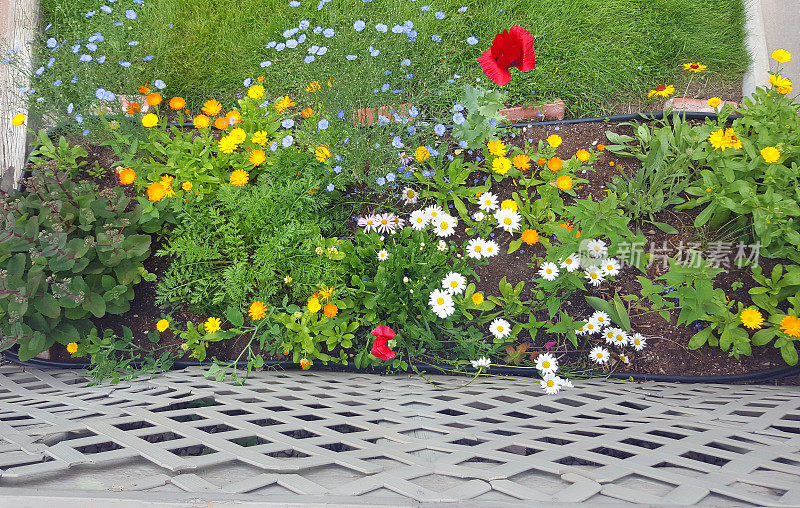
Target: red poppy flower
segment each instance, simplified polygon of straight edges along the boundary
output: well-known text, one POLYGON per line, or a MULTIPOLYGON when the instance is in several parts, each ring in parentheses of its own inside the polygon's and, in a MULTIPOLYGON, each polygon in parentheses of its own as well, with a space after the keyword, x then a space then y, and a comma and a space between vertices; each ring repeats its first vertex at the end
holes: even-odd
POLYGON ((515 25, 510 29, 496 35, 491 48, 483 53, 477 60, 480 64, 483 71, 490 79, 499 85, 504 85, 511 81, 511 75, 508 69, 515 66, 521 71, 532 70, 535 66, 534 37, 524 28, 515 25))
POLYGON ((384 361, 390 360, 395 357, 395 352, 388 346, 388 342, 393 339, 394 339, 395 333, 391 328, 385 325, 382 325, 375 328, 372 332, 375 337, 374 343, 370 353, 374 356, 384 361))

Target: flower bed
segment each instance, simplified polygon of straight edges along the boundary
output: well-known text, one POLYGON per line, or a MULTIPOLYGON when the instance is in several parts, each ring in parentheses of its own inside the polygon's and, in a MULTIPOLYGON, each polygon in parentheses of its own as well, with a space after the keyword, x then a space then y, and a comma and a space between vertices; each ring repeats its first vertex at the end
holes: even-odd
MULTIPOLYGON (((502 123, 503 93, 469 85, 451 112, 452 128, 426 114, 420 105, 378 116, 377 126, 362 127, 357 111, 333 108, 318 97, 335 83, 313 81, 294 93, 269 96, 260 77, 246 81, 242 98, 227 108, 212 98, 191 115, 182 97, 167 98, 143 85, 123 116, 100 114, 102 140, 91 152, 62 140, 55 144, 41 131, 26 194, 3 197, 1 308, 5 346, 18 345, 20 359, 30 358, 57 343, 56 354, 91 358, 96 379, 114 378, 167 368, 179 357, 211 361, 209 376, 239 379, 271 360, 288 359, 306 369, 333 363, 362 369, 387 365, 398 371, 415 371, 417 363, 448 364, 455 373, 470 367, 480 374, 499 364, 535 370, 548 394, 570 386, 571 380, 600 372, 636 370, 701 374, 745 372, 797 361, 795 342, 800 335, 800 236, 798 232, 798 110, 786 97, 792 86, 777 76, 771 89, 759 91, 730 124, 731 106, 720 107, 719 117, 689 124, 678 116, 663 122, 510 128, 502 123)), ((533 37, 518 26, 500 35, 478 61, 492 81, 507 83, 510 69, 533 67, 533 37)), ((669 95, 671 87, 660 84, 651 95, 669 95)))

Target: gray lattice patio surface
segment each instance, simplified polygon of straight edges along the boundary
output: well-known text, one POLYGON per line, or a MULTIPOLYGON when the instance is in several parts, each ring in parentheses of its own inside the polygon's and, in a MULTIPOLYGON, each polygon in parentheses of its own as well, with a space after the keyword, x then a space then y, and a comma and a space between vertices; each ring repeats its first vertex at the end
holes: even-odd
MULTIPOLYGON (((746 506, 800 506, 800 389, 787 387, 639 384, 601 380, 577 382, 577 388, 546 397, 535 383, 485 377, 460 390, 437 390, 420 378, 309 372, 262 372, 254 374, 243 387, 204 379, 201 369, 170 372, 151 380, 115 387, 87 387, 82 372, 0 368, 0 505, 3 496, 78 495, 133 499, 193 499, 355 504, 462 503, 487 506, 531 502, 601 504, 651 503, 665 505, 746 506)), ((465 378, 437 378, 449 386, 463 383, 465 378)))

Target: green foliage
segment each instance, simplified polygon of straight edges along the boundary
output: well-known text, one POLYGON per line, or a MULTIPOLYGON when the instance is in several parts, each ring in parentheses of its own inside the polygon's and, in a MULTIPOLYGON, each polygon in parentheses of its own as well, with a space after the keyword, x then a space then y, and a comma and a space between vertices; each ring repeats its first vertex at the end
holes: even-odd
MULTIPOLYGON (((174 361, 174 354, 169 351, 164 351, 158 356, 158 350, 152 351, 143 348, 133 343, 133 333, 128 327, 122 326, 123 336, 119 337, 110 329, 105 330, 102 337, 98 336, 96 328, 92 328, 88 335, 82 338, 75 357, 89 355, 91 366, 89 373, 94 380, 89 385, 98 385, 108 378, 111 385, 130 380, 143 375, 148 375, 152 377, 171 368, 174 361)), ((157 332, 153 332, 158 340, 157 332)))
POLYGON ((59 139, 57 147, 48 136, 45 130, 43 129, 37 133, 37 140, 39 144, 31 155, 30 161, 36 164, 42 165, 49 161, 54 161, 57 163, 59 170, 68 171, 71 175, 75 175, 87 162, 79 160, 89 155, 83 146, 69 144, 63 135, 59 139))
POLYGON ((53 161, 36 167, 31 178, 24 182, 28 192, 13 196, 4 194, 0 199, 1 226, 0 235, 0 332, 5 338, 5 347, 17 342, 21 359, 29 359, 58 342, 64 344, 75 341, 91 327, 90 316, 99 317, 127 312, 134 296, 133 287, 146 273, 141 263, 150 253, 150 236, 137 234, 136 224, 141 211, 137 207, 128 212, 130 200, 118 188, 97 191, 96 185, 88 182, 74 183, 53 161))
MULTIPOLYGON (((477 169, 473 163, 464 163, 463 158, 458 157, 448 163, 444 168, 437 167, 432 179, 425 178, 419 171, 414 173, 420 183, 428 188, 420 193, 423 198, 434 198, 439 206, 445 210, 449 210, 449 202, 453 202, 459 217, 463 220, 472 223, 470 216, 465 204, 471 202, 478 193, 486 192, 490 187, 492 181, 480 186, 467 186, 467 181, 470 175, 477 169)), ((437 163, 442 163, 443 153, 440 158, 435 159, 437 163)))
POLYGON ((685 324, 702 319, 705 314, 711 315, 721 313, 726 307, 726 298, 723 290, 714 288, 713 283, 716 276, 724 270, 715 267, 698 255, 694 264, 683 264, 671 258, 669 260, 670 270, 658 279, 665 281, 668 287, 675 290, 669 293, 669 298, 679 298, 680 313, 676 324, 685 324))
POLYGON ((319 192, 324 182, 313 169, 319 166, 311 153, 283 151, 280 162, 259 178, 255 184, 244 187, 223 186, 217 195, 202 202, 188 201, 179 216, 179 222, 165 246, 156 255, 169 255, 172 263, 156 289, 158 304, 187 303, 202 311, 211 312, 230 306, 241 308, 246 306, 251 298, 266 301, 279 298, 287 292, 303 299, 320 284, 336 285, 335 269, 342 257, 332 253, 336 245, 327 245, 322 235, 334 234, 336 227, 328 210, 331 205, 331 193, 319 192), (291 277, 291 284, 284 284, 285 277, 291 277))
POLYGON ((456 139, 466 141, 469 148, 474 149, 482 148, 489 140, 497 137, 497 130, 506 118, 499 113, 504 106, 505 96, 497 90, 487 90, 481 87, 465 85, 461 102, 465 109, 462 113, 465 118, 463 123, 453 125, 453 135, 456 139))

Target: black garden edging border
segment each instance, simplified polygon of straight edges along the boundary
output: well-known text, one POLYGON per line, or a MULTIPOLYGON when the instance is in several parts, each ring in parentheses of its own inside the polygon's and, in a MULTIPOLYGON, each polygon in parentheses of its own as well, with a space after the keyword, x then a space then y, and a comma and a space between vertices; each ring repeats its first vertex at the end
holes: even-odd
MULTIPOLYGON (((641 373, 624 373, 614 372, 607 374, 590 371, 584 373, 594 377, 602 377, 625 380, 676 383, 701 383, 722 384, 767 382, 795 375, 800 375, 800 364, 735 375, 707 376, 681 376, 641 373)), ((636 120, 649 121, 661 120, 666 116, 680 115, 685 120, 693 120, 718 119, 717 113, 687 112, 653 112, 570 119, 565 120, 521 122, 511 123, 511 127, 530 127, 553 126, 605 122, 624 122, 636 120)), ((2 358, 26 366, 46 368, 71 369, 87 369, 91 367, 90 363, 56 361, 36 358, 26 361, 20 361, 15 351, 7 350, 2 352, 2 358)), ((387 367, 377 367, 359 370, 350 365, 330 364, 319 367, 315 370, 339 372, 384 374, 391 370, 387 367)), ((490 367, 488 372, 496 375, 520 377, 538 377, 537 370, 512 367, 490 367)), ((412 364, 418 371, 430 374, 454 373, 451 365, 412 364)), ((282 370, 296 370, 301 367, 292 361, 266 361, 263 369, 282 370)), ((209 362, 177 361, 173 365, 173 369, 211 365, 209 362)), ((181 124, 170 122, 167 126, 184 127, 192 127, 191 121, 181 124)), ((457 373, 470 374, 477 372, 472 367, 465 367, 457 373)), ((242 370, 246 369, 246 362, 240 362, 236 367, 242 370)), ((24 171, 23 178, 30 176, 30 172, 24 171)), ((735 117, 730 115, 729 120, 735 117)))

